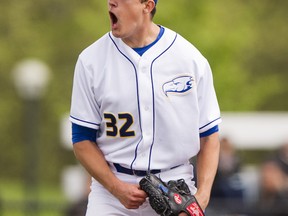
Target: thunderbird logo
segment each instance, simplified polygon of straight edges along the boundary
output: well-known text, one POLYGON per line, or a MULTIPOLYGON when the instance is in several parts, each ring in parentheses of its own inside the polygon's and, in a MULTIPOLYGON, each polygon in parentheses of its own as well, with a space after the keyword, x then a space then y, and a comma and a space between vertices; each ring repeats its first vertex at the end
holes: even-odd
POLYGON ((188 91, 193 88, 192 84, 193 78, 190 76, 180 76, 182 77, 178 77, 170 81, 165 83, 162 88, 164 93, 168 98, 168 93, 184 93, 188 91))

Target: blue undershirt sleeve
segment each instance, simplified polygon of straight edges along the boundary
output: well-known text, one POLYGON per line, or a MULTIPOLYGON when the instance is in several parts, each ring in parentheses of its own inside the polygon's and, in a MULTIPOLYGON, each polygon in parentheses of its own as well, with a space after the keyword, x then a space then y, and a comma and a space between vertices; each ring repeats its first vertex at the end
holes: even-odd
POLYGON ((217 124, 216 126, 215 126, 208 130, 202 133, 200 133, 200 138, 209 136, 210 135, 214 133, 219 131, 219 128, 217 124))
POLYGON ((72 141, 74 145, 75 143, 87 140, 94 142, 96 142, 96 138, 97 130, 82 126, 72 123, 72 141))
MULTIPOLYGON (((93 141, 91 142, 96 142, 96 138, 97 130, 82 126, 72 123, 72 140, 73 144, 86 140, 93 141)), ((214 133, 219 131, 219 128, 217 124, 216 126, 215 126, 207 131, 200 133, 200 138, 208 136, 214 133)))

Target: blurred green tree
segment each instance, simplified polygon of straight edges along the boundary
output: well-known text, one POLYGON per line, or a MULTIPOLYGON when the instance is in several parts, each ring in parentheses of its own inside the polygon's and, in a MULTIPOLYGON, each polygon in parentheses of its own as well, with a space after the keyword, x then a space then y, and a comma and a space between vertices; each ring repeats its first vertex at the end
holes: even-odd
MULTIPOLYGON (((63 166, 75 162, 73 154, 61 148, 59 134, 59 122, 62 115, 69 111, 74 66, 78 55, 82 50, 109 30, 109 19, 107 15, 107 1, 91 0, 24 0, 0 1, 0 141, 0 178, 21 178, 23 174, 24 149, 23 140, 23 105, 14 88, 10 74, 14 66, 18 61, 28 57, 36 57, 46 62, 54 73, 47 94, 41 102, 41 117, 39 151, 40 158, 39 169, 40 180, 44 182, 57 182, 63 166)), ((288 80, 288 63, 287 58, 288 46, 287 39, 288 35, 287 22, 288 16, 286 12, 288 2, 280 0, 271 1, 267 0, 258 1, 238 0, 233 1, 227 0, 214 1, 210 0, 197 1, 185 0, 159 0, 155 22, 177 31, 192 42, 208 59, 213 70, 215 86, 222 111, 288 110, 288 89, 285 81, 288 80)), ((24 122, 28 127, 30 122, 24 122)))

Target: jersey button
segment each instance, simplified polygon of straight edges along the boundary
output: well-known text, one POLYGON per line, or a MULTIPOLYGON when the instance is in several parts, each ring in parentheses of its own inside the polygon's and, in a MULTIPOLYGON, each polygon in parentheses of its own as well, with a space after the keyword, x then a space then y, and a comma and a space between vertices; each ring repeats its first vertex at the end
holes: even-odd
POLYGON ((144 108, 145 111, 148 111, 149 109, 148 105, 147 107, 146 105, 144 108))

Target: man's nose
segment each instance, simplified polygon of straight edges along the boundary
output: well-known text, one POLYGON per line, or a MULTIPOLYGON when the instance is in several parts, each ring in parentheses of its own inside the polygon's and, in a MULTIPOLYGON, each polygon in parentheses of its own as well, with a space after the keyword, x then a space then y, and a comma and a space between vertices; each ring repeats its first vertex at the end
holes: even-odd
POLYGON ((118 3, 117 4, 117 0, 108 0, 109 9, 110 8, 117 7, 118 3))

